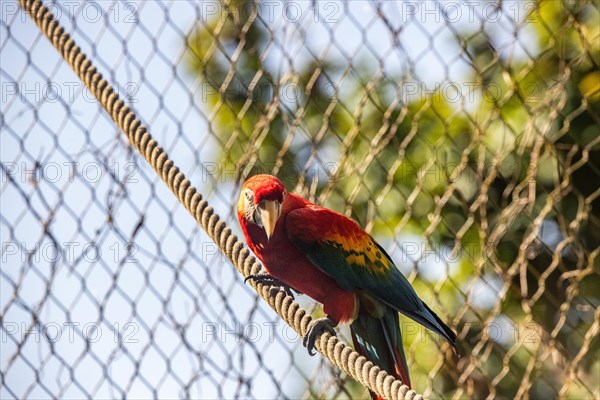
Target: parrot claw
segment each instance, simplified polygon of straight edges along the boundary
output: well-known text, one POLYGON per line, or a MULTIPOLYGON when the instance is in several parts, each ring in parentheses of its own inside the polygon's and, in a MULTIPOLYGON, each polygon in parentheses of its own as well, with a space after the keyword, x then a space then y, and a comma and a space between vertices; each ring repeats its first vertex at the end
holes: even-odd
POLYGON ((280 287, 288 295, 295 299, 294 295, 290 286, 275 278, 268 274, 262 273, 257 274, 252 274, 245 277, 244 282, 245 284, 248 280, 252 280, 258 283, 265 285, 270 285, 276 287, 280 287))
POLYGON ((306 334, 303 340, 303 345, 307 348, 309 355, 313 356, 316 354, 314 351, 316 341, 319 336, 325 331, 329 332, 332 335, 336 335, 334 328, 336 325, 331 319, 324 317, 313 321, 306 334))

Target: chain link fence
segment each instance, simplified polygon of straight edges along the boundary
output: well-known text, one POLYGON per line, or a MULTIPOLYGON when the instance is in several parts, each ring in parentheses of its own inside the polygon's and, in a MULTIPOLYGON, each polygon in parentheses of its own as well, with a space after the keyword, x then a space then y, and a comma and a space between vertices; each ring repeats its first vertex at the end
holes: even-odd
MULTIPOLYGON (((462 358, 455 359, 439 339, 403 317, 401 324, 414 389, 428 398, 600 398, 600 262, 600 13, 597 1, 366 2, 360 1, 167 2, 59 1, 45 3, 197 188, 239 236, 235 210, 240 184, 249 175, 263 172, 278 175, 291 190, 353 218, 379 240, 422 297, 458 334, 462 358)), ((1 216, 2 266, 0 270, 1 398, 368 398, 367 390, 318 356, 309 358, 298 336, 257 296, 117 128, 98 103, 16 2, 8 0, 1 4, 1 216)), ((303 295, 296 300, 320 317, 322 309, 303 295)), ((344 326, 338 336, 349 339, 344 326)))

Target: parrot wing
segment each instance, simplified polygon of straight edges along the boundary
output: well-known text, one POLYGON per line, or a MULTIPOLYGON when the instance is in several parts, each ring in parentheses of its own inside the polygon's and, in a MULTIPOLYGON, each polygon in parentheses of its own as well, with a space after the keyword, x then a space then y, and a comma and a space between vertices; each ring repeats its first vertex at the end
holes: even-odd
POLYGON ((300 249, 313 264, 334 279, 345 290, 362 290, 373 296, 419 323, 439 334, 454 345, 456 336, 418 296, 408 281, 394 264, 390 257, 378 243, 355 222, 343 215, 328 209, 314 205, 309 205, 289 212, 285 221, 286 233, 291 242, 300 249))

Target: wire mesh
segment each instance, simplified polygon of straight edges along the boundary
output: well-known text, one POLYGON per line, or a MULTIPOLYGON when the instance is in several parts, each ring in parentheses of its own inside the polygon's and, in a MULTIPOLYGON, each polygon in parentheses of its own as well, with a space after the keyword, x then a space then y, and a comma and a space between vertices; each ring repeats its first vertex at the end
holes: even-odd
MULTIPOLYGON (((278 175, 290 190, 354 218, 382 243, 425 301, 458 332, 462 359, 453 358, 441 341, 407 319, 400 320, 414 389, 430 398, 600 398, 599 330, 600 130, 599 10, 596 2, 545 1, 453 2, 105 2, 67 1, 46 4, 132 107, 211 205, 236 229, 235 206, 241 180, 260 171, 278 175)), ((2 6, 0 84, 2 88, 1 205, 2 266, 0 280, 2 398, 368 398, 365 389, 318 357, 309 357, 297 336, 259 299, 133 148, 16 2, 3 1, 2 6)), ((302 295, 297 299, 319 316, 323 310, 302 295)))

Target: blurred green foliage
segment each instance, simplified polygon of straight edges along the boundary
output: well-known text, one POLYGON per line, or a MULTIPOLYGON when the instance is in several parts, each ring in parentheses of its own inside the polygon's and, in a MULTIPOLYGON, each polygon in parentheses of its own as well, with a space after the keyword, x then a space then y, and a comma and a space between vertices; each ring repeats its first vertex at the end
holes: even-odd
MULTIPOLYGON (((464 357, 458 361, 447 356, 439 368, 439 348, 409 336, 407 346, 416 353, 409 356, 414 389, 435 398, 457 396, 511 398, 523 394, 532 398, 567 397, 584 399, 600 388, 599 338, 592 339, 587 354, 578 355, 600 302, 600 274, 597 256, 600 248, 600 73, 598 7, 591 2, 543 1, 517 30, 524 30, 517 40, 530 41, 540 50, 523 61, 497 48, 487 30, 460 31, 455 38, 471 68, 470 82, 475 82, 470 105, 450 100, 449 91, 410 97, 399 96, 403 84, 415 79, 408 75, 380 76, 369 60, 313 57, 299 68, 283 48, 285 71, 277 71, 270 46, 283 46, 245 2, 231 2, 210 20, 200 24, 189 34, 187 63, 192 74, 200 76, 211 131, 221 143, 220 161, 238 170, 240 180, 255 173, 274 173, 305 195, 356 219, 384 243, 401 242, 406 235, 421 237, 432 249, 455 249, 460 256, 456 269, 445 266, 450 276, 432 282, 413 275, 416 290, 459 331, 464 357), (472 303, 478 285, 487 286, 496 278, 499 282, 493 307, 472 303), (502 319, 510 321, 503 340, 491 340, 485 327, 502 319), (442 368, 431 378, 431 369, 442 368)), ((351 384, 351 388, 361 394, 362 388, 351 384)))

